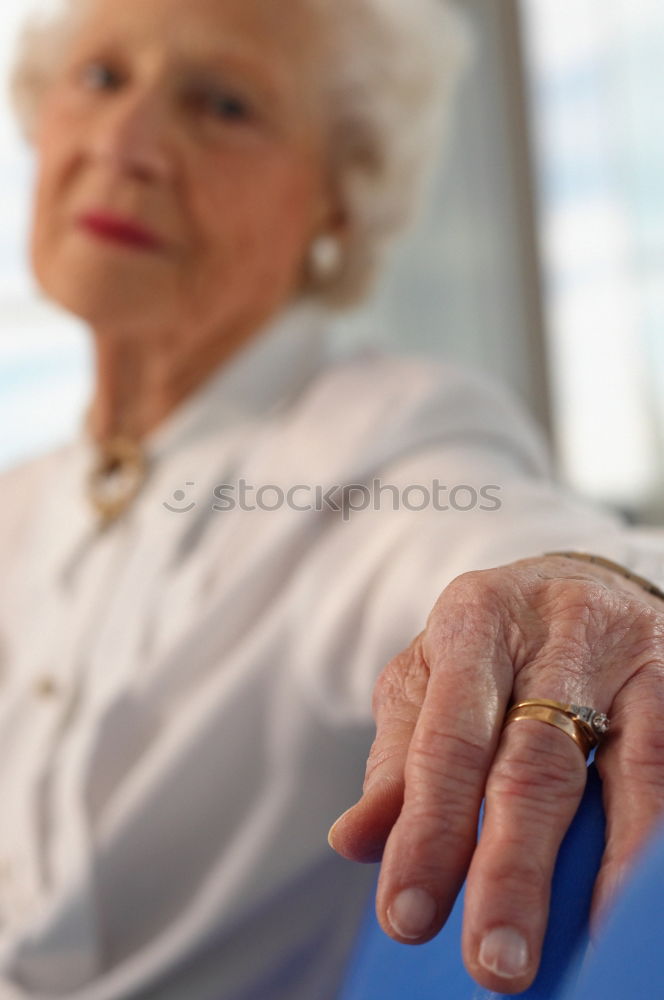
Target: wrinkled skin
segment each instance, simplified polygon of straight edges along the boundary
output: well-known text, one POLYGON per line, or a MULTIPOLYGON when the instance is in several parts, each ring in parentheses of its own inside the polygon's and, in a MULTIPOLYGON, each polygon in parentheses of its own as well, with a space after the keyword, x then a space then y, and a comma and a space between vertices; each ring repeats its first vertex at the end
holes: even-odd
POLYGON ((423 632, 385 667, 375 687, 373 705, 377 734, 368 760, 362 798, 334 826, 330 842, 341 855, 356 861, 381 861, 376 911, 383 930, 398 941, 414 944, 429 940, 441 929, 467 874, 462 953, 469 973, 485 988, 512 994, 526 989, 536 975, 548 913, 550 884, 557 852, 583 795, 586 769, 582 753, 566 733, 533 719, 502 727, 506 710, 513 701, 539 697, 592 706, 611 715, 611 732, 597 753, 607 817, 607 842, 593 898, 592 923, 594 931, 638 848, 651 831, 664 805, 664 602, 613 571, 561 556, 525 559, 500 568, 463 574, 447 587, 436 602, 423 632), (432 899, 422 916, 427 926, 396 929, 389 919, 400 914, 394 902, 401 889, 425 889, 432 899), (510 967, 509 929, 517 930, 525 943, 515 949, 523 968, 510 967), (485 818, 479 842, 475 843, 479 807, 486 795, 485 818))

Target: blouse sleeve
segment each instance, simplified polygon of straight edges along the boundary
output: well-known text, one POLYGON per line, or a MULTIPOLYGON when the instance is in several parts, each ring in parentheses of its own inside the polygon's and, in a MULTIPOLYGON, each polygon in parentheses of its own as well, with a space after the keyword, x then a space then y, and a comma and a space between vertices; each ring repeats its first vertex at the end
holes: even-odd
MULTIPOLYGON (((514 400, 484 379, 453 372, 424 393, 397 431, 401 453, 373 466, 365 461, 366 476, 349 495, 349 507, 324 532, 302 571, 292 606, 295 667, 306 689, 324 715, 366 720, 370 715, 371 692, 379 671, 424 628, 426 618, 441 591, 460 573, 497 566, 557 549, 585 550, 608 557, 651 579, 660 586, 664 584, 664 531, 629 528, 616 513, 581 500, 555 481, 543 437, 514 400), (409 450, 403 443, 410 438, 414 446, 409 450)), ((377 440, 376 452, 386 451, 385 440, 377 440)))

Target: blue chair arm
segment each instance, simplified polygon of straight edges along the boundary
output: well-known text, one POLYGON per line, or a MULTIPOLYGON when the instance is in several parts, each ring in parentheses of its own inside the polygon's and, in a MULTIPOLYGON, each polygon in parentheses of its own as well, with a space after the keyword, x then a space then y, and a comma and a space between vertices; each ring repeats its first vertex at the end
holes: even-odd
MULTIPOLYGON (((444 928, 432 941, 417 946, 401 945, 385 935, 377 921, 372 900, 364 921, 339 1000, 418 1000, 487 1000, 501 996, 478 987, 466 972, 461 959, 463 890, 444 928)), ((604 816, 601 798, 601 785, 595 766, 590 764, 584 797, 560 850, 553 879, 550 915, 539 972, 532 986, 519 996, 528 1000, 556 1000, 578 979, 588 943, 588 924, 592 890, 604 847, 604 816)))

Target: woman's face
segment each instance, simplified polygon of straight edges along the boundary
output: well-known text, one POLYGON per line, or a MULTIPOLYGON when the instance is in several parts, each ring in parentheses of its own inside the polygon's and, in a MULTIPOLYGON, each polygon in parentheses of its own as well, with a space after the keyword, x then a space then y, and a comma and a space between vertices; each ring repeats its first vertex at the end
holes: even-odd
POLYGON ((43 99, 37 129, 38 183, 33 223, 32 256, 36 276, 48 295, 90 323, 125 331, 183 328, 217 333, 227 328, 252 330, 293 296, 300 284, 307 246, 332 218, 325 168, 320 104, 315 93, 310 25, 298 0, 92 0, 67 49, 65 61, 43 99), (129 220, 156 238, 153 243, 132 243, 111 222, 129 220))

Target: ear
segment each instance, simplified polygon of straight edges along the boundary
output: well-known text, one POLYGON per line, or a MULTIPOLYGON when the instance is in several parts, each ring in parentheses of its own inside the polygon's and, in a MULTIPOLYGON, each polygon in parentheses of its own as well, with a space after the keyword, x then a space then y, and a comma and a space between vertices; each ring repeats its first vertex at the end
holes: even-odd
POLYGON ((328 284, 340 271, 346 256, 346 247, 350 234, 349 215, 336 191, 331 184, 321 196, 317 211, 314 216, 314 228, 311 234, 305 262, 305 288, 319 290, 328 284))
POLYGON ((331 178, 322 193, 315 221, 313 236, 323 235, 333 237, 338 240, 341 244, 345 243, 349 230, 349 214, 337 182, 331 178))

